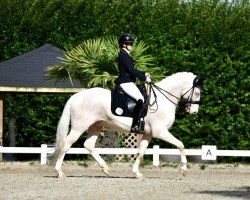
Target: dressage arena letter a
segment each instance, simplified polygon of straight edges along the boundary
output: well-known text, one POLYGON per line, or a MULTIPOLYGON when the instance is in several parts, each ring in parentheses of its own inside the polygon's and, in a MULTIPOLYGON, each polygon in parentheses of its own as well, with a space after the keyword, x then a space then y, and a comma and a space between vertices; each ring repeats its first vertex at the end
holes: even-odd
POLYGON ((217 148, 216 146, 208 145, 203 145, 202 148, 202 160, 216 160, 217 155, 216 154, 217 148))

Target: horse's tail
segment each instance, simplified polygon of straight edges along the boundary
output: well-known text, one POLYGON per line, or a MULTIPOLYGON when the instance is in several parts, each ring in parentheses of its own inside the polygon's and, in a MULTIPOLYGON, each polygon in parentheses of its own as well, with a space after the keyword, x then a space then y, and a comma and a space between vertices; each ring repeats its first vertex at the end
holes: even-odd
POLYGON ((65 106, 62 114, 57 127, 56 141, 55 145, 54 150, 52 153, 48 154, 48 159, 50 164, 54 164, 57 160, 60 154, 63 152, 64 142, 65 139, 68 134, 69 130, 70 118, 70 112, 71 104, 73 97, 73 95, 67 102, 65 106))

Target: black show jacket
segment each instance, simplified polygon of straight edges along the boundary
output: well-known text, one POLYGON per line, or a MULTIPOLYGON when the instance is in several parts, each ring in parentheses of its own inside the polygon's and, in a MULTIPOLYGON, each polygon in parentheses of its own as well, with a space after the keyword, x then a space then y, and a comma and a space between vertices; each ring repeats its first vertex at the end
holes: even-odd
POLYGON ((146 79, 145 72, 138 70, 134 68, 134 62, 133 58, 124 50, 122 48, 120 52, 118 55, 118 63, 119 75, 116 81, 116 84, 118 84, 130 82, 135 82, 136 80, 136 78, 138 78, 142 81, 145 81, 146 79))

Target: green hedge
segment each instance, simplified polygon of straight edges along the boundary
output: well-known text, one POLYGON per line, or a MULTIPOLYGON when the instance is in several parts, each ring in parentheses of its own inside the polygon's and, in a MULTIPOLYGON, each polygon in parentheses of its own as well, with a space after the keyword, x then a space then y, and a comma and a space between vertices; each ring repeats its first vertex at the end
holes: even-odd
MULTIPOLYGON (((202 103, 198 116, 186 116, 180 108, 176 120, 171 132, 184 143, 187 148, 198 148, 204 144, 217 145, 219 149, 248 149, 250 145, 249 122, 250 109, 249 104, 250 34, 250 21, 249 16, 250 4, 247 0, 224 2, 216 0, 198 0, 188 1, 166 0, 136 0, 129 0, 125 1, 117 0, 110 1, 106 0, 39 0, 35 1, 29 0, 20 1, 16 0, 1 0, 0 5, 0 47, 0 60, 2 61, 38 47, 46 43, 50 43, 62 49, 72 48, 84 40, 106 36, 117 36, 122 32, 130 32, 139 40, 144 41, 149 47, 147 52, 155 56, 156 60, 155 64, 159 69, 159 73, 166 76, 179 71, 190 71, 198 75, 204 76, 206 80, 203 90, 202 103)), ((39 126, 41 137, 46 137, 48 126, 39 126)), ((25 132, 32 135, 32 127, 26 127, 25 132)), ((40 144, 40 141, 31 140, 25 143, 40 144)), ((9 98, 6 107, 15 103, 9 98)), ((160 142, 161 147, 168 147, 166 143, 160 142)), ((154 140, 151 145, 160 141, 154 140)), ((23 106, 16 102, 19 107, 23 106)), ((52 121, 57 120, 51 117, 52 121)))

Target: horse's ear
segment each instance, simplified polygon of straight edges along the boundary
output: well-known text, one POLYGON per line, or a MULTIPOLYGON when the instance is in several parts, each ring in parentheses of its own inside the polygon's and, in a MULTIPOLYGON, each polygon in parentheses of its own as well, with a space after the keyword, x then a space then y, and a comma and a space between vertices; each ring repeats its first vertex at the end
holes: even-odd
POLYGON ((196 87, 201 87, 202 86, 205 79, 203 77, 197 76, 196 76, 193 82, 193 86, 196 87))

